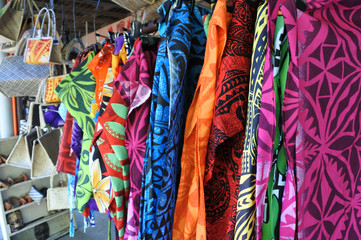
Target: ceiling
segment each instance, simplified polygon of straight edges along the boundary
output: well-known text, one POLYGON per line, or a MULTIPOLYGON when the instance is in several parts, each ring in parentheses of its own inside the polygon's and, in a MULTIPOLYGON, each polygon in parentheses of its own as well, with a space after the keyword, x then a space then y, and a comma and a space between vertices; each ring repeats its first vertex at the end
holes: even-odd
MULTIPOLYGON (((85 22, 88 21, 88 33, 94 32, 93 21, 94 23, 94 16, 97 4, 97 0, 75 0, 75 19, 77 35, 79 35, 80 30, 80 36, 84 36, 86 32, 85 27, 85 22)), ((110 0, 100 0, 99 7, 96 16, 96 29, 98 29, 131 15, 131 13, 127 10, 118 5, 110 0)), ((56 18, 57 29, 59 33, 61 32, 62 18, 64 21, 64 29, 71 34, 72 38, 74 36, 73 19, 73 0, 54 0, 54 7, 56 18), (62 16, 62 11, 63 13, 63 19, 62 16)), ((34 0, 40 10, 43 7, 50 5, 49 1, 39 0, 34 0)))

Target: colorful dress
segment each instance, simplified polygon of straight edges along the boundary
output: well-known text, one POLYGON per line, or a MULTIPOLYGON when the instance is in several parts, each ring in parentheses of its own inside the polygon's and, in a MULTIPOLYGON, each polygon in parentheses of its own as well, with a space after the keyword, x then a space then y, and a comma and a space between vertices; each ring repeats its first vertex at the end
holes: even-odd
POLYGON ((287 83, 286 92, 294 93, 294 86, 298 86, 298 92, 286 100, 297 107, 283 113, 294 117, 289 119, 297 122, 294 141, 295 166, 297 179, 297 231, 298 239, 361 239, 360 210, 361 195, 360 190, 360 114, 361 98, 360 92, 361 56, 360 52, 361 22, 359 15, 361 8, 359 1, 333 0, 332 1, 308 0, 306 8, 303 12, 295 7, 295 2, 287 2, 280 8, 284 16, 290 45, 292 66, 289 70, 289 74, 292 78, 292 85, 287 83))

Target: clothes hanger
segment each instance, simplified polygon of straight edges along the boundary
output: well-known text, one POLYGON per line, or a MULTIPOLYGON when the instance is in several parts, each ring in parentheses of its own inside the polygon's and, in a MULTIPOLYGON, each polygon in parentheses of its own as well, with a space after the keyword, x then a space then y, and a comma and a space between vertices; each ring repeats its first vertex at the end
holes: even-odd
POLYGON ((142 48, 147 51, 147 50, 149 51, 157 49, 161 38, 159 36, 141 35, 140 39, 141 39, 142 48))

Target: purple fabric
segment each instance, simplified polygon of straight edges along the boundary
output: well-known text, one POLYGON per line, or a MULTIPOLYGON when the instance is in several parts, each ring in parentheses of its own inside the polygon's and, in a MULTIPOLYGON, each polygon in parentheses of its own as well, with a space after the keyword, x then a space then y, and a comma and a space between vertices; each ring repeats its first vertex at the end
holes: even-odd
POLYGON ((72 137, 71 144, 71 148, 75 154, 78 159, 80 159, 80 157, 82 146, 83 132, 79 125, 77 123, 75 119, 74 119, 72 137))
POLYGON ((115 82, 115 87, 119 92, 130 110, 128 114, 125 131, 126 135, 126 145, 130 161, 130 191, 126 229, 124 239, 137 239, 139 224, 139 217, 141 190, 143 162, 144 160, 147 134, 149 125, 149 120, 151 97, 150 99, 153 80, 157 50, 151 51, 144 51, 140 42, 131 56, 127 61, 115 82))
POLYGON ((115 46, 114 53, 112 54, 116 55, 120 52, 124 44, 124 38, 125 37, 121 36, 115 39, 115 46))
POLYGON ((87 204, 86 206, 91 210, 98 211, 99 211, 95 200, 94 198, 90 198, 90 199, 87 204))
POLYGON ((48 125, 55 128, 58 127, 64 126, 64 121, 60 115, 58 111, 58 106, 52 105, 48 105, 44 107, 43 108, 45 121, 47 125, 48 125))

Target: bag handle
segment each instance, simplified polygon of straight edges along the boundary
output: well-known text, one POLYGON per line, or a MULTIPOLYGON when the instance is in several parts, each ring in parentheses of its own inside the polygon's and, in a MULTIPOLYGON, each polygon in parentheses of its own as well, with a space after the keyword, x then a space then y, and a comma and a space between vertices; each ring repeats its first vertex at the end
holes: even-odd
MULTIPOLYGON (((51 70, 49 71, 50 73, 49 77, 53 77, 55 76, 54 71, 55 73, 54 68, 55 70, 55 65, 50 65, 49 69, 51 70)), ((62 66, 63 67, 63 71, 62 75, 66 75, 67 73, 67 68, 65 62, 66 61, 63 61, 62 66)))
MULTIPOLYGON (((54 188, 53 183, 54 177, 56 174, 57 173, 59 174, 60 172, 57 172, 56 168, 56 166, 55 166, 52 172, 50 179, 50 188, 52 189, 54 188)), ((62 186, 63 185, 64 179, 63 180, 63 175, 61 172, 60 176, 60 181, 62 186)))
MULTIPOLYGON (((42 31, 43 31, 46 19, 48 20, 48 26, 47 33, 46 37, 50 37, 50 29, 52 29, 52 38, 55 39, 56 37, 56 22, 54 10, 46 8, 43 8, 39 11, 37 19, 35 23, 35 30, 37 26, 38 25, 41 14, 43 13, 44 15, 42 19, 40 30, 42 35, 42 31)), ((35 32, 37 31, 34 31, 32 37, 35 38, 35 32)))
POLYGON ((27 16, 30 18, 31 18, 32 28, 34 28, 34 7, 36 11, 39 12, 39 9, 36 3, 32 0, 27 0, 28 5, 29 9, 29 13, 31 13, 27 16))
POLYGON ((43 31, 46 19, 48 20, 48 26, 47 33, 45 37, 50 37, 51 22, 50 17, 49 9, 46 9, 46 11, 43 17, 40 29, 41 33, 42 36, 43 32, 43 31))
POLYGON ((57 174, 56 167, 54 167, 50 178, 50 188, 54 188, 53 185, 54 176, 57 174))
MULTIPOLYGON (((52 9, 48 9, 50 13, 50 18, 52 21, 53 28, 52 30, 53 36, 52 34, 53 39, 56 39, 56 20, 55 13, 52 9)), ((51 24, 50 22, 49 25, 49 29, 51 25, 51 24)))
MULTIPOLYGON (((46 14, 48 11, 48 9, 46 8, 42 8, 39 12, 37 18, 35 22, 35 24, 33 33, 32 38, 35 38, 35 34, 37 26, 38 26, 40 17, 43 12, 44 12, 44 14, 43 21, 46 14)), ((42 23, 40 30, 41 32, 42 30, 43 24, 42 23)), ((48 33, 49 35, 49 32, 48 33)))

